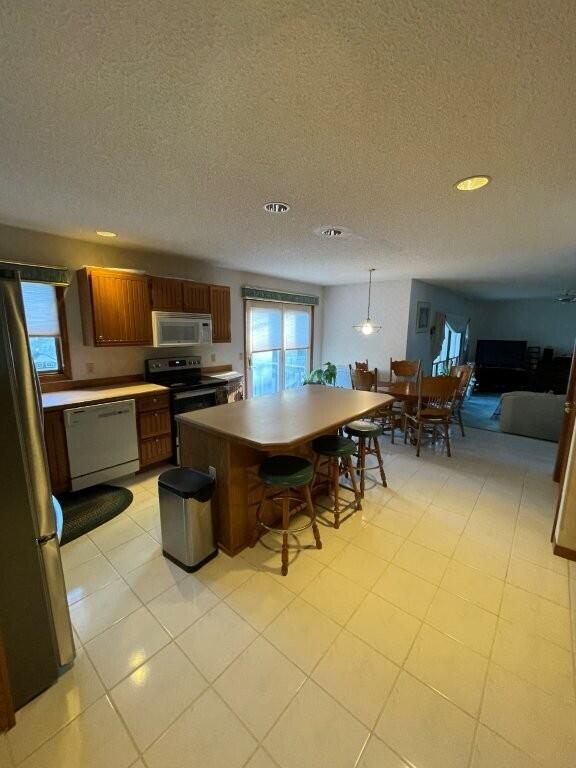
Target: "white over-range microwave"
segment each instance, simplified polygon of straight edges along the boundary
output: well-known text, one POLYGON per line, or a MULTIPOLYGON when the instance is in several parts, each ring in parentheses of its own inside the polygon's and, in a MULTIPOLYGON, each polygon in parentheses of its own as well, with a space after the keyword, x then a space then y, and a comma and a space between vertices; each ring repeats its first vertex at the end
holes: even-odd
POLYGON ((188 346, 212 343, 212 319, 210 315, 173 312, 152 311, 153 343, 155 347, 172 346, 188 346))

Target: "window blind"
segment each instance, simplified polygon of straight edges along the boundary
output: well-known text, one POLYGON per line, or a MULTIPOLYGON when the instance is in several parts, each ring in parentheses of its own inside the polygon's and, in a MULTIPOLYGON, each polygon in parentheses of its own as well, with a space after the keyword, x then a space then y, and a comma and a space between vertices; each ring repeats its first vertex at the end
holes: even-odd
POLYGON ((56 291, 55 286, 45 283, 30 283, 22 282, 22 290, 25 314, 29 336, 59 336, 60 332, 56 291))

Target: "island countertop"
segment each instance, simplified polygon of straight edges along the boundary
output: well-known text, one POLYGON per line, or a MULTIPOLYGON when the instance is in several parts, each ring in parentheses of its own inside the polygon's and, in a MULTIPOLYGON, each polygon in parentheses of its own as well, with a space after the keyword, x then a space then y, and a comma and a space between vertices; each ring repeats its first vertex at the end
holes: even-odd
POLYGON ((242 443, 262 451, 285 449, 312 439, 357 418, 364 416, 394 400, 391 396, 385 394, 312 385, 286 390, 280 393, 231 403, 176 416, 179 423, 204 431, 224 436, 232 441, 242 443))

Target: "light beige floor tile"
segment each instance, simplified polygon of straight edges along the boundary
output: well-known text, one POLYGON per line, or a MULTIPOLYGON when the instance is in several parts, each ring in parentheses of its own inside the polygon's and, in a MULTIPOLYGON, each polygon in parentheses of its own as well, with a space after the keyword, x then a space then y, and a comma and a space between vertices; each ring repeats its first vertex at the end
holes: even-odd
POLYGON ((133 590, 143 602, 148 602, 186 577, 187 572, 161 555, 146 562, 128 573, 124 577, 133 590))
POLYGON ((368 524, 362 530, 353 540, 354 545, 371 553, 382 559, 389 561, 393 558, 403 542, 402 538, 390 532, 372 524, 368 524))
POLYGON ((534 761, 525 753, 521 751, 484 726, 479 725, 473 750, 471 768, 539 768, 539 764, 534 761))
POLYGON ((441 583, 442 588, 471 602, 493 613, 499 613, 502 594, 504 587, 504 582, 456 561, 452 560, 448 566, 441 583))
POLYGON ((313 679, 347 709, 369 728, 373 728, 399 672, 399 668, 379 653, 355 636, 344 630, 330 647, 312 674, 313 679))
POLYGON ((397 664, 402 665, 421 626, 421 622, 409 614, 374 594, 370 593, 347 625, 347 629, 378 651, 397 664))
POLYGON ((0 764, 1 768, 13 768, 14 764, 9 751, 7 738, 7 734, 3 733, 0 736, 0 764))
POLYGON ((311 671, 336 637, 340 630, 340 626, 326 615, 301 598, 297 598, 286 607, 280 614, 267 628, 264 633, 267 639, 303 670, 307 673, 311 671))
POLYGON ((171 643, 159 652, 114 688, 110 694, 113 702, 127 726, 140 750, 145 750, 207 687, 207 683, 182 652, 175 644, 171 643))
POLYGON ((106 696, 102 697, 88 709, 47 742, 21 765, 25 768, 98 768, 128 768, 138 756, 129 736, 106 696))
POLYGON ((488 675, 481 716, 482 722, 517 747, 545 766, 553 765, 559 768, 573 768, 576 751, 576 720, 574 707, 559 703, 557 699, 495 664, 491 664, 488 675))
POLYGON ((82 643, 86 643, 101 632, 107 629, 139 608, 143 604, 123 580, 118 580, 89 595, 71 606, 70 615, 72 623, 82 643))
POLYGON ((294 594, 277 582, 273 577, 268 574, 257 572, 226 598, 227 603, 258 631, 263 631, 266 627, 281 611, 290 602, 294 599, 294 594))
POLYGON ((195 621, 218 603, 219 599, 208 587, 197 579, 195 575, 190 574, 169 589, 159 595, 147 604, 150 610, 158 620, 173 637, 177 636, 195 621))
POLYGON ((81 599, 120 578, 118 573, 102 554, 71 569, 65 573, 65 579, 67 594, 68 604, 71 605, 81 599))
POLYGON ((365 589, 347 579, 329 568, 326 568, 301 594, 302 598, 311 604, 334 621, 341 625, 346 623, 367 594, 365 589))
POLYGON ((143 533, 129 541, 114 548, 107 552, 107 557, 117 570, 123 575, 128 573, 144 563, 161 555, 162 550, 160 544, 147 533, 143 533))
POLYGON ((144 530, 132 520, 128 515, 123 514, 115 518, 91 531, 88 535, 93 542, 102 552, 107 553, 112 549, 121 545, 142 534, 144 530))
POLYGON ((496 628, 497 617, 481 608, 459 597, 439 589, 432 602, 425 621, 451 637, 466 645, 484 656, 489 656, 496 628))
POLYGON ((264 746, 282 768, 318 768, 324 766, 334 768, 349 768, 354 765, 369 735, 369 731, 318 686, 313 681, 308 681, 287 708, 264 742, 264 746))
POLYGON ((296 594, 300 594, 304 588, 314 580, 325 567, 323 563, 315 561, 312 557, 306 557, 302 551, 298 551, 295 557, 290 557, 289 567, 289 571, 286 576, 282 576, 280 555, 276 555, 275 565, 269 570, 265 570, 283 586, 296 594))
POLYGON ((553 545, 549 540, 552 520, 546 527, 546 532, 536 533, 529 531, 517 530, 512 548, 512 552, 513 556, 526 560, 542 567, 549 568, 562 576, 566 576, 568 568, 566 560, 553 554, 553 545))
POLYGON ((401 490, 396 494, 387 502, 386 506, 392 509, 410 516, 417 520, 421 518, 429 504, 429 502, 423 503, 414 501, 407 497, 405 491, 401 490))
POLYGON ((246 768, 278 768, 277 764, 273 761, 271 757, 260 747, 257 751, 246 765, 246 768))
POLYGON ((362 510, 357 511, 340 524, 340 527, 337 532, 337 536, 345 541, 350 542, 355 538, 372 519, 373 516, 380 507, 380 505, 372 501, 370 492, 368 491, 365 497, 362 501, 362 510))
POLYGON ((439 585, 449 561, 446 556, 410 541, 406 541, 397 553, 393 560, 394 564, 436 585, 439 585))
POLYGON ((469 716, 438 694, 406 673, 402 672, 392 692, 376 728, 376 734, 387 744, 413 765, 425 768, 461 768, 467 765, 475 729, 475 721, 469 716))
POLYGON ((427 511, 414 529, 410 535, 409 540, 448 557, 450 557, 454 551, 460 537, 460 533, 455 531, 450 527, 446 525, 434 515, 427 511))
POLYGON ((511 557, 507 577, 509 583, 543 597, 567 608, 569 607, 568 578, 560 575, 550 570, 517 558, 511 557))
POLYGON ((484 684, 488 660, 460 643, 429 626, 424 624, 404 665, 405 669, 423 682, 442 694, 474 717, 478 715, 484 684))
POLYGON ((245 582, 256 572, 242 557, 231 558, 224 553, 220 552, 218 556, 200 569, 195 575, 201 581, 211 588, 210 589, 222 598, 226 596, 245 582))
POLYGON ((131 672, 142 664, 157 651, 169 642, 169 636, 145 608, 140 608, 86 644, 85 648, 104 683, 108 688, 112 687, 131 672))
POLYGON ((313 546, 302 551, 308 557, 312 557, 315 561, 324 565, 329 565, 340 552, 346 547, 348 543, 347 539, 339 535, 339 531, 336 531, 332 526, 333 516, 328 516, 329 524, 318 518, 318 522, 320 534, 323 546, 321 550, 318 550, 313 546))
POLYGON ((536 634, 557 644, 571 651, 570 614, 568 609, 539 596, 507 583, 504 588, 501 610, 501 616, 506 619, 523 627, 526 631, 536 634))
POLYGON ((104 694, 104 690, 88 657, 84 651, 79 651, 73 666, 62 675, 53 686, 16 712, 16 726, 8 732, 8 739, 14 760, 19 763, 104 694))
POLYGON ((330 567, 337 572, 366 589, 370 589, 382 574, 386 568, 386 562, 365 550, 359 548, 351 544, 342 551, 332 562, 330 567))
POLYGON ((411 768, 402 760, 387 746, 382 741, 372 734, 364 750, 356 768, 411 768))
POLYGON ((377 581, 372 590, 376 594, 420 619, 424 618, 437 590, 436 586, 405 570, 391 563, 381 578, 377 581))
POLYGON ((508 553, 483 541, 463 535, 457 545, 453 555, 453 559, 464 564, 474 568, 495 578, 504 579, 506 575, 508 563, 508 553))
POLYGON ((63 570, 66 572, 77 566, 86 562, 101 554, 100 551, 88 536, 84 535, 60 547, 60 551, 63 570))
POLYGON ((407 537, 417 525, 419 517, 397 510, 387 505, 379 508, 375 515, 371 518, 371 523, 392 533, 401 537, 407 537))
POLYGON ((574 703, 573 661, 571 652, 536 635, 530 634, 520 625, 500 619, 498 623, 491 660, 527 681, 541 688, 566 703, 574 703))
POLYGON ((213 768, 241 768, 256 749, 257 743, 244 726, 212 689, 209 689, 186 710, 170 727, 143 755, 148 768, 190 768, 195 765, 213 768))
POLYGON ((298 691, 306 679, 305 674, 277 650, 265 638, 260 637, 241 654, 215 682, 214 686, 220 695, 231 707, 257 739, 262 740, 289 702, 298 691))
POLYGON ((135 509, 128 509, 127 513, 142 529, 149 531, 155 526, 160 524, 159 500, 151 500, 151 503, 145 506, 140 506, 135 509))
POLYGON ((257 632, 225 603, 221 602, 195 622, 177 638, 177 642, 199 670, 209 681, 213 681, 237 656, 244 651, 257 636, 257 632))

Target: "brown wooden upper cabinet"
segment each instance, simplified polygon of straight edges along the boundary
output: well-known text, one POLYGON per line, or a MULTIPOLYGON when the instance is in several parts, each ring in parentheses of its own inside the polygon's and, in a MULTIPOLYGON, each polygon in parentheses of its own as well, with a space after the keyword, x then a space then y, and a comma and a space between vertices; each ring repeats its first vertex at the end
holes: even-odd
POLYGON ((183 307, 183 311, 193 313, 209 314, 211 311, 211 303, 210 286, 206 284, 198 283, 190 281, 182 281, 183 307))
POLYGON ((152 276, 150 280, 152 310, 174 312, 179 312, 184 311, 183 298, 183 282, 176 279, 158 277, 152 276))
POLYGON ((140 274, 118 270, 91 268, 83 268, 78 275, 85 344, 99 346, 152 345, 151 301, 148 276, 140 274))
POLYGON ((231 311, 230 288, 227 286, 210 285, 210 309, 212 317, 212 336, 213 342, 231 342, 231 311))

